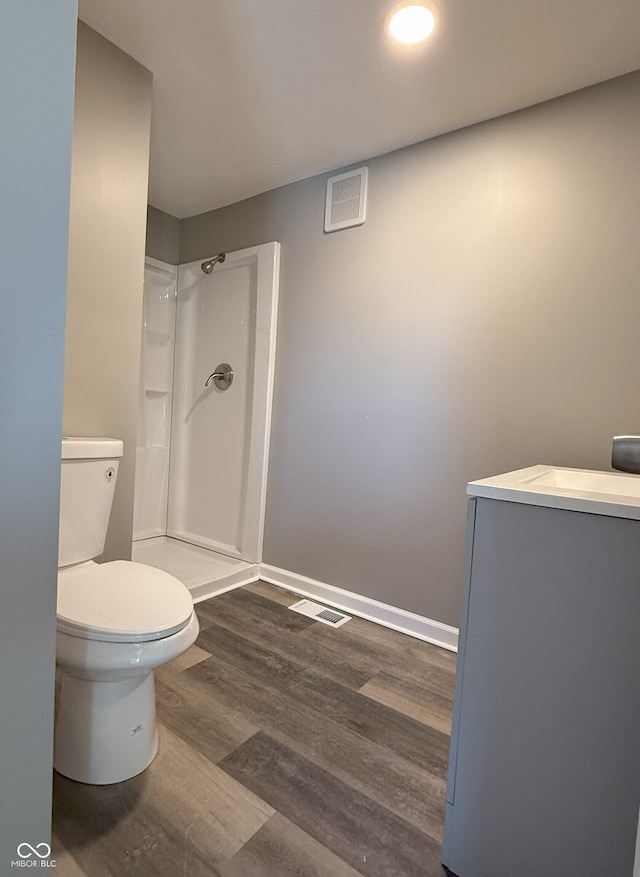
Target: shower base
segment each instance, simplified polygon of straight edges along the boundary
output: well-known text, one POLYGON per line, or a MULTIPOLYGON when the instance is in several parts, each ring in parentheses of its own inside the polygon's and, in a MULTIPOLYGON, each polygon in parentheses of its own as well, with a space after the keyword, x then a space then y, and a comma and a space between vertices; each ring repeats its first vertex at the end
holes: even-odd
POLYGON ((132 560, 159 568, 175 576, 183 582, 190 591, 195 603, 256 580, 258 576, 258 565, 246 562, 166 536, 160 536, 133 542, 132 553, 132 560))

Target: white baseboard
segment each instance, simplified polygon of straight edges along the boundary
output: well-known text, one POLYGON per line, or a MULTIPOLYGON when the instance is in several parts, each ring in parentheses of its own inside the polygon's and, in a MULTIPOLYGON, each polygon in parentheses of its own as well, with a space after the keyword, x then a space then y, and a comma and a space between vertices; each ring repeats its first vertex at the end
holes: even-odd
POLYGON ((305 596, 317 599, 336 608, 454 652, 458 650, 458 629, 442 623, 349 591, 282 569, 264 563, 259 566, 259 578, 305 596))
POLYGON ((228 574, 217 580, 203 584, 192 586, 189 589, 194 603, 198 603, 210 598, 235 589, 258 580, 259 576, 259 565, 255 564, 233 573, 228 574))
POLYGON ((346 612, 454 652, 458 651, 458 629, 442 623, 376 600, 281 568, 262 563, 249 566, 211 582, 190 588, 194 604, 261 579, 306 597, 312 598, 346 612))

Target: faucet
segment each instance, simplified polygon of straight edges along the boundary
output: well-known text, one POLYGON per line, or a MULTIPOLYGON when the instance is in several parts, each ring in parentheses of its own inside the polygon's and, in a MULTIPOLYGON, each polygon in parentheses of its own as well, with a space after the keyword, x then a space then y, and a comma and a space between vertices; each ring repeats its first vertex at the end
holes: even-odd
POLYGON ((621 435, 613 437, 612 456, 612 468, 622 471, 636 474, 640 474, 640 435, 621 435))

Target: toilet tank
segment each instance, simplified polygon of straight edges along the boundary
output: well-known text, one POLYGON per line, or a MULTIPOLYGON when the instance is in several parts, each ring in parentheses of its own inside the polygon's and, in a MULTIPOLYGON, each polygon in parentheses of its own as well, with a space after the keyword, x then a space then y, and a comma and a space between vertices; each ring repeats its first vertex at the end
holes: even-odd
POLYGON ((58 568, 94 559, 103 553, 113 499, 119 462, 123 452, 122 440, 105 438, 65 437, 62 441, 59 549, 58 568))

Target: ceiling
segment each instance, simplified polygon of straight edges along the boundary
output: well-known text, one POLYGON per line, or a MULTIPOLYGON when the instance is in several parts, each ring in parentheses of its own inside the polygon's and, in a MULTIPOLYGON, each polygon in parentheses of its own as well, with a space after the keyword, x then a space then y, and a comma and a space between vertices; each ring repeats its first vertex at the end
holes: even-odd
POLYGON ((383 23, 395 0, 79 0, 80 18, 154 73, 149 201, 155 206, 180 218, 210 210, 293 181, 338 168, 640 68, 640 1, 630 0, 434 0, 439 22, 431 39, 420 47, 395 47, 384 34, 383 23))

